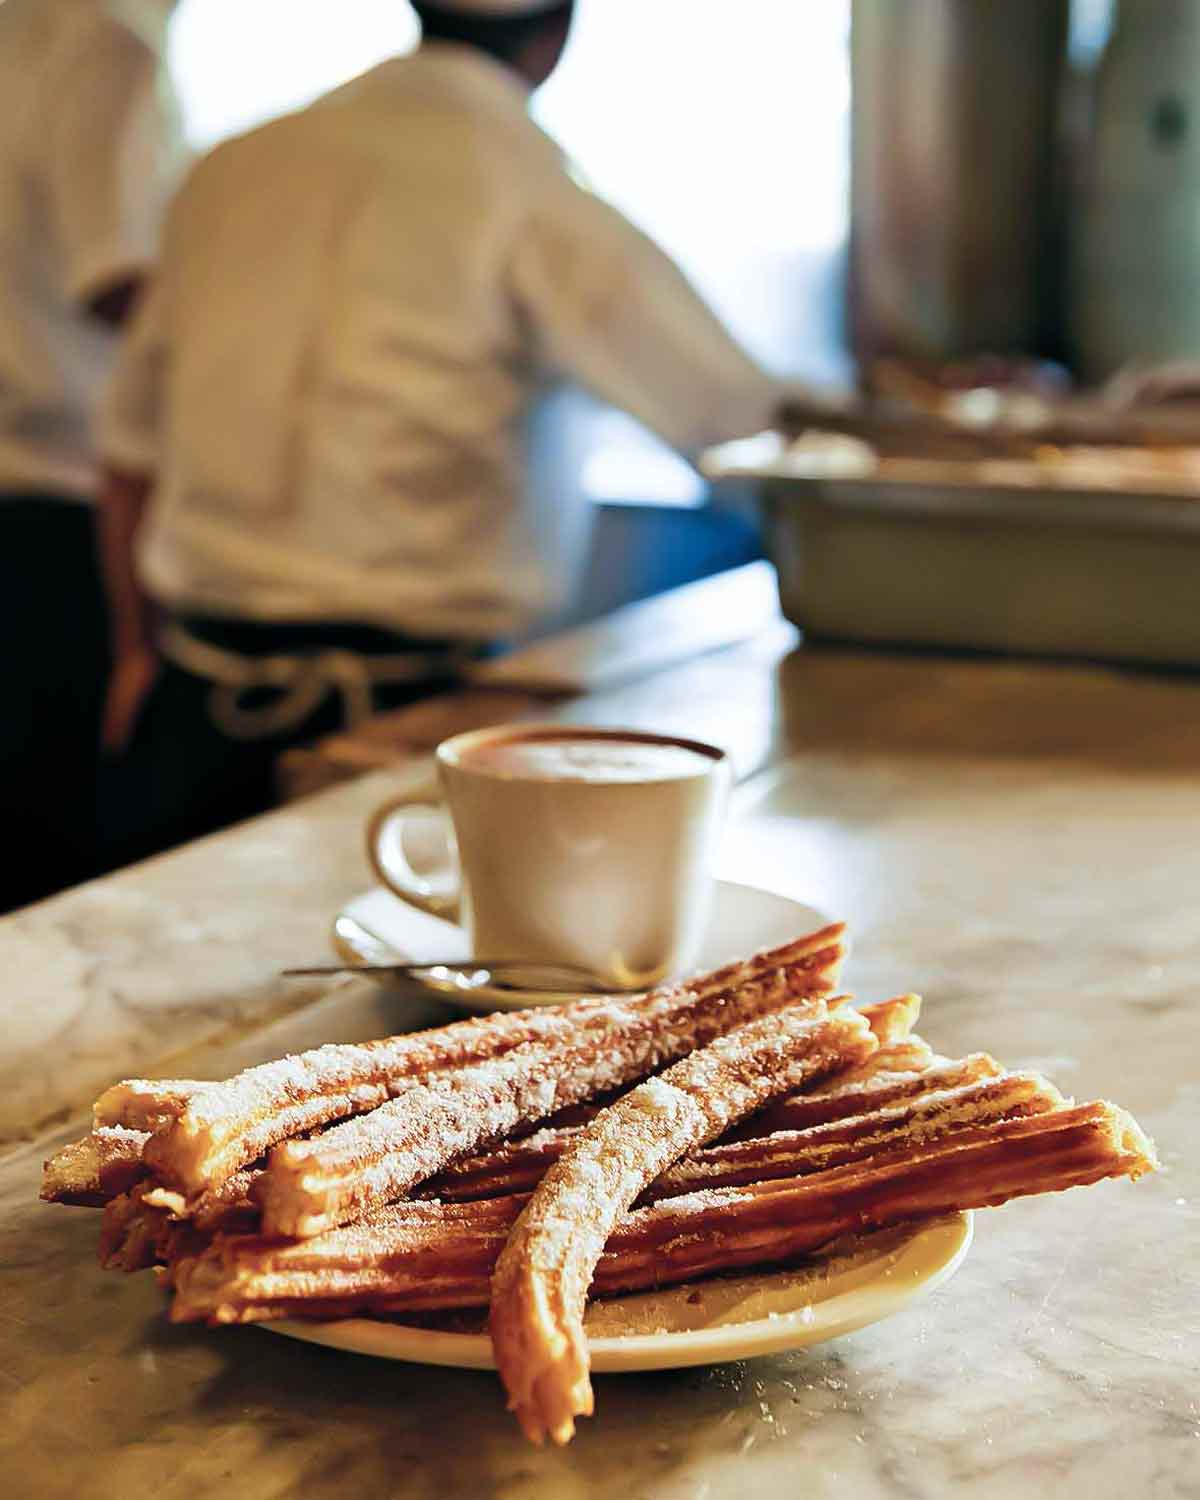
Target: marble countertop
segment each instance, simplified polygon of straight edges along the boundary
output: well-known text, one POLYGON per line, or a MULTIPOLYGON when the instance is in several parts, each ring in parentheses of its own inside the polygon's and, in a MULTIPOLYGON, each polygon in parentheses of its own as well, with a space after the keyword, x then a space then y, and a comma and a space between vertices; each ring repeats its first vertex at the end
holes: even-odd
POLYGON ((0 1345, 0 1466, 9 1493, 29 1497, 374 1495, 512 1500, 719 1500, 838 1496, 1195 1500, 1200 1494, 1200 927, 1193 902, 1200 883, 1200 684, 1089 669, 803 651, 780 630, 647 681, 567 705, 563 717, 681 729, 729 744, 743 775, 722 869, 846 916, 856 936, 847 979, 865 1000, 913 987, 927 996, 922 1031, 948 1054, 986 1047, 1012 1065, 1041 1067, 1078 1098, 1115 1097, 1157 1138, 1165 1170, 1136 1185, 1121 1182, 979 1214, 972 1251, 956 1278, 897 1318, 814 1350, 707 1369, 597 1379, 597 1415, 566 1451, 535 1451, 522 1442, 490 1375, 387 1364, 286 1341, 259 1329, 171 1328, 152 1280, 96 1270, 94 1216, 35 1202, 41 1158, 78 1128, 77 1109, 107 1080, 132 1071, 219 1073, 312 1042, 380 1034, 433 1019, 435 1006, 350 980, 324 991, 275 979, 282 962, 322 954, 334 910, 366 883, 360 822, 397 778, 375 775, 0 922, 0 961, 11 976, 0 1075, 0 1345))

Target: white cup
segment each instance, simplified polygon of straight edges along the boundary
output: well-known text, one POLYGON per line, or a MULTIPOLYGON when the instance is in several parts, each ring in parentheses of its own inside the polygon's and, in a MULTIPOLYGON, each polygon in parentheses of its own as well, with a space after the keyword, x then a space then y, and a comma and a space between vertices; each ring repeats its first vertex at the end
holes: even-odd
POLYGON ((404 796, 379 807, 367 826, 367 852, 378 877, 397 895, 422 910, 462 923, 476 957, 579 965, 621 989, 640 989, 687 970, 694 962, 710 911, 713 857, 732 778, 726 753, 700 742, 633 731, 555 726, 509 726, 461 734, 441 743, 436 753, 440 785, 453 827, 459 869, 447 882, 422 879, 413 868, 413 844, 429 840, 430 803, 404 796))

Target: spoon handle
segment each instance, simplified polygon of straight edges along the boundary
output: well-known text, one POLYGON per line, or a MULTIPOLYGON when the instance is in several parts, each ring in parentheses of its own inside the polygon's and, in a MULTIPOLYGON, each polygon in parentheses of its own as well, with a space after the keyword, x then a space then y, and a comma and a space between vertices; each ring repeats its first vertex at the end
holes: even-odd
POLYGON ((462 973, 488 971, 496 982, 503 985, 505 972, 519 975, 525 982, 517 988, 537 988, 527 981, 540 977, 548 989, 575 989, 582 993, 604 993, 612 987, 587 970, 567 964, 512 960, 463 959, 385 964, 342 964, 288 968, 281 971, 284 977, 308 977, 344 974, 385 974, 390 976, 419 978, 437 969, 462 973))

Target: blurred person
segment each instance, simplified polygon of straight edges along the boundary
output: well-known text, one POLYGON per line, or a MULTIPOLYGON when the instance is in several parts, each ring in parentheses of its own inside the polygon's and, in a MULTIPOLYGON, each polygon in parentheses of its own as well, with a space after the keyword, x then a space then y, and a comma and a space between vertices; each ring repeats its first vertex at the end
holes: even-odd
POLYGON ((520 631, 560 602, 568 569, 530 501, 524 426, 543 381, 568 376, 639 419, 684 452, 768 426, 778 395, 774 382, 735 344, 673 263, 623 216, 576 183, 560 151, 528 117, 528 94, 553 72, 567 41, 573 6, 552 0, 416 0, 423 42, 298 112, 221 146, 192 172, 168 216, 161 269, 124 351, 103 423, 105 554, 118 654, 106 709, 105 741, 120 757, 108 803, 115 863, 207 831, 271 805, 273 764, 282 749, 447 685, 479 648, 520 631))
POLYGON ((9 855, 0 867, 0 910, 9 910, 87 876, 92 868, 94 783, 106 654, 102 590, 96 565, 92 509, 97 480, 91 425, 93 402, 110 367, 117 335, 152 259, 178 137, 159 61, 169 5, 95 0, 5 0, 0 9, 0 816, 9 855))

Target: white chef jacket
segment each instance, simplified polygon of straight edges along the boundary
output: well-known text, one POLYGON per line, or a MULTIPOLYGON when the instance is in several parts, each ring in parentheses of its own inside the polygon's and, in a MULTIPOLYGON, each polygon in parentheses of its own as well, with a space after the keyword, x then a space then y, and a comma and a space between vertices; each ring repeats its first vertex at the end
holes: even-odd
POLYGON ((302 111, 221 146, 193 171, 169 213, 159 274, 123 351, 102 424, 104 453, 118 466, 156 472, 157 487, 144 530, 139 563, 147 589, 170 608, 239 618, 358 621, 429 637, 478 638, 508 634, 560 599, 562 574, 552 528, 537 524, 528 495, 522 427, 547 369, 574 376, 684 449, 761 429, 777 396, 773 383, 733 342, 672 263, 618 213, 573 182, 555 145, 528 119, 526 91, 507 69, 471 48, 429 43, 411 57, 392 59, 302 111))
POLYGON ((150 265, 172 172, 181 164, 180 135, 162 77, 160 49, 168 6, 146 0, 5 0, 0 5, 0 498, 4 492, 35 491, 86 498, 95 485, 91 411, 110 369, 116 338, 84 310, 89 298, 150 265))

